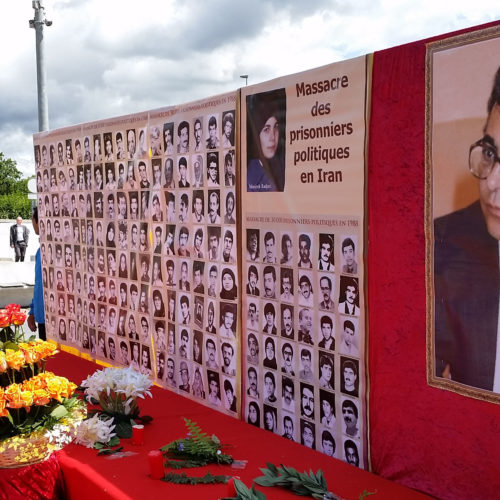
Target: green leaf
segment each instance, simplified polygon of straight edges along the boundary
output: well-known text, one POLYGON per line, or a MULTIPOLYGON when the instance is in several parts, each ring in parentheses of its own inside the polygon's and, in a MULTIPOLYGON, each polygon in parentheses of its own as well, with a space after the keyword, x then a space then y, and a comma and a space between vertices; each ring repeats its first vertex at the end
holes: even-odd
POLYGON ((261 476, 256 478, 255 477, 254 482, 257 484, 261 486, 267 487, 274 486, 275 482, 275 480, 274 479, 267 476, 261 476))
POLYGON ((252 491, 257 499, 258 500, 266 500, 266 495, 262 492, 258 490, 257 490, 253 487, 252 486, 252 491))
POLYGON ((106 445, 103 443, 99 442, 95 442, 94 444, 94 448, 99 450, 105 447, 106 445))
POLYGON ((233 481, 234 486, 237 494, 240 495, 244 495, 248 492, 248 488, 247 487, 241 480, 234 478, 233 481))
POLYGON ((266 462, 266 465, 269 470, 275 475, 278 475, 278 468, 273 464, 269 462, 266 462))
POLYGON ((4 349, 10 349, 16 351, 20 350, 18 344, 11 341, 8 341, 4 343, 4 349))
POLYGON ((120 443, 120 439, 118 436, 114 436, 109 440, 107 444, 109 447, 113 447, 119 445, 120 443))
POLYGON ((318 480, 325 490, 327 489, 327 483, 325 478, 320 468, 317 473, 318 480))
POLYGON ((116 420, 115 419, 116 428, 115 426, 115 431, 116 433, 119 438, 131 438, 132 436, 132 426, 130 422, 131 421, 122 421, 116 422, 116 420))
POLYGON ((112 450, 111 450, 108 448, 103 448, 105 449, 100 449, 97 454, 98 456, 103 455, 108 455, 112 454, 112 450))
POLYGON ((54 418, 60 419, 66 415, 68 414, 68 410, 66 409, 64 405, 58 405, 50 412, 50 416, 54 418))
POLYGON ((363 490, 359 497, 359 500, 363 500, 368 496, 369 496, 373 495, 377 493, 377 490, 376 490, 372 492, 366 491, 368 490, 363 490))

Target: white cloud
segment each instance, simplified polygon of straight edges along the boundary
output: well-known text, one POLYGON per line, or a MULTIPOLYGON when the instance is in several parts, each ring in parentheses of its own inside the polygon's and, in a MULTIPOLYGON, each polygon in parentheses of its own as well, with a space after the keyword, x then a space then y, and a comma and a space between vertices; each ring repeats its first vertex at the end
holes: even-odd
MULTIPOLYGON (((248 74, 252 84, 405 43, 494 20, 500 16, 499 1, 487 0, 478 3, 462 0, 448 1, 370 0, 255 0, 248 2, 229 0, 140 0, 44 0, 47 17, 54 24, 45 30, 50 126, 54 128, 189 101, 235 89, 244 84, 240 74, 248 74)), ((0 36, 0 44, 3 48, 0 64, 0 151, 16 161, 25 175, 33 174, 31 135, 38 130, 36 87, 35 32, 27 26, 34 13, 30 1, 2 0, 5 17, 0 36)))

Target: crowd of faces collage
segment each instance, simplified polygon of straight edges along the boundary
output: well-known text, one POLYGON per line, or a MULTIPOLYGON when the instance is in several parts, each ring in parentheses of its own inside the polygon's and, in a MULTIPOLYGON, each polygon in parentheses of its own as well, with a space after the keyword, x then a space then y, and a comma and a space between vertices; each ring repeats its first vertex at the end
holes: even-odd
POLYGON ((119 129, 96 123, 100 128, 82 127, 77 134, 50 133, 35 140, 42 267, 48 337, 115 365, 132 366, 162 385, 229 414, 237 415, 238 297, 235 172, 235 110, 227 110, 188 118, 136 124, 131 121, 119 129))
POLYGON ((301 231, 294 228, 272 231, 263 226, 245 229, 246 253, 245 270, 246 348, 244 413, 248 423, 261 427, 331 456, 337 457, 357 466, 362 462, 360 431, 362 419, 360 403, 360 352, 364 343, 364 329, 360 320, 359 281, 357 257, 358 235, 339 232, 301 231))

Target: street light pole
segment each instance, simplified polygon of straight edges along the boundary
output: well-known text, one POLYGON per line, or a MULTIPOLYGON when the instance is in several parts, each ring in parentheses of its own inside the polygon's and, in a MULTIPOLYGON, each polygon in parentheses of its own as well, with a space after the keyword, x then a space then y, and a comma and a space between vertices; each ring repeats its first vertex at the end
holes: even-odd
POLYGON ((39 131, 44 131, 49 129, 48 112, 48 103, 46 85, 46 76, 44 50, 44 37, 43 35, 44 25, 51 26, 53 23, 45 18, 45 11, 43 5, 43 0, 32 0, 32 6, 35 11, 34 19, 29 21, 30 28, 34 28, 36 33, 36 51, 37 73, 38 112, 39 131))
POLYGON ((240 78, 245 79, 245 84, 247 87, 248 83, 248 76, 250 75, 246 74, 244 75, 240 75, 240 78))

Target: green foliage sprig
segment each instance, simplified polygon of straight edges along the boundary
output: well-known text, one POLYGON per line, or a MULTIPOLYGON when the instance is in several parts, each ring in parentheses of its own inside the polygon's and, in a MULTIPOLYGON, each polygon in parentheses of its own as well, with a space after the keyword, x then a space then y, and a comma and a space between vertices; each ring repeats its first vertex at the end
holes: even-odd
POLYGON ((254 479, 255 483, 261 486, 280 486, 290 490, 294 493, 301 496, 308 496, 322 500, 340 500, 339 497, 328 491, 327 483, 321 470, 318 470, 316 474, 311 470, 309 472, 301 473, 294 468, 285 466, 277 467, 274 464, 267 462, 267 468, 260 469, 264 475, 254 479))
POLYGON ((221 452, 222 446, 216 435, 208 436, 194 421, 184 418, 185 424, 189 431, 186 438, 175 440, 160 448, 166 460, 166 465, 173 468, 189 468, 201 466, 214 463, 219 464, 231 464, 233 460, 232 456, 221 452))
POLYGON ((220 500, 266 500, 266 495, 260 491, 255 489, 254 485, 249 489, 240 479, 233 478, 233 483, 236 493, 236 497, 227 497, 220 500))
POLYGON ((199 484, 215 484, 219 483, 226 484, 231 477, 232 476, 220 475, 213 475, 208 472, 202 477, 196 477, 188 476, 184 473, 179 474, 177 473, 169 473, 165 475, 162 479, 163 481, 170 482, 176 484, 196 485, 199 484))
MULTIPOLYGON (((321 500, 341 500, 341 498, 328 491, 328 487, 322 471, 318 470, 315 475, 313 471, 301 473, 292 467, 286 467, 283 465, 277 468, 274 464, 267 462, 267 468, 260 468, 264 475, 254 479, 255 483, 261 486, 279 486, 289 489, 295 494, 301 496, 307 496, 321 500)), ((377 492, 369 492, 365 490, 359 496, 359 500, 363 500, 368 496, 375 494, 377 492)), ((246 500, 247 497, 243 497, 238 496, 237 499, 241 498, 246 500)), ((249 500, 252 500, 249 496, 249 500)))

